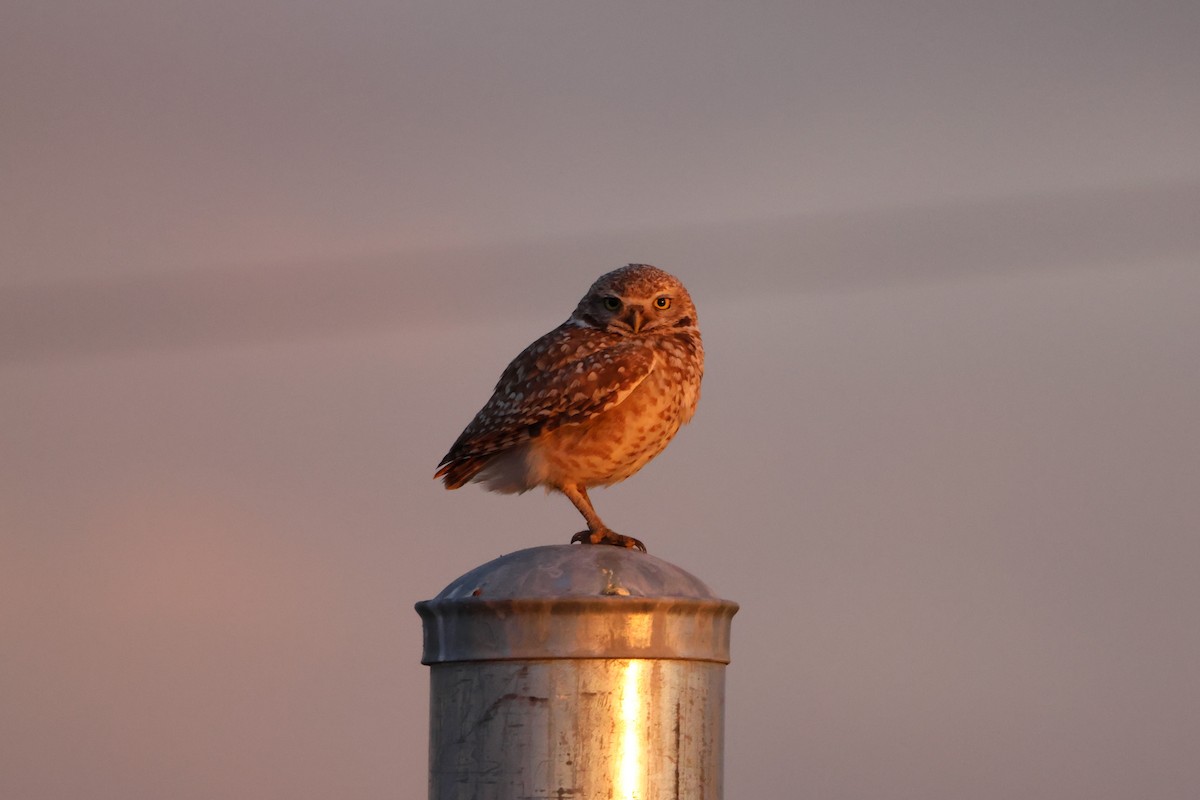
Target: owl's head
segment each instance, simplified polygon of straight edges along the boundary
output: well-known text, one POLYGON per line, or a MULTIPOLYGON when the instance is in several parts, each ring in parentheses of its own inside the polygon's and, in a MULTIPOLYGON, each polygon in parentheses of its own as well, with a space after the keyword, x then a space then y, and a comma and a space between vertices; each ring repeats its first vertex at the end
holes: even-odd
POLYGON ((581 324, 626 336, 656 332, 666 332, 673 328, 697 328, 696 311, 689 294, 678 279, 663 270, 645 264, 631 264, 603 275, 595 281, 577 307, 571 319, 581 324))

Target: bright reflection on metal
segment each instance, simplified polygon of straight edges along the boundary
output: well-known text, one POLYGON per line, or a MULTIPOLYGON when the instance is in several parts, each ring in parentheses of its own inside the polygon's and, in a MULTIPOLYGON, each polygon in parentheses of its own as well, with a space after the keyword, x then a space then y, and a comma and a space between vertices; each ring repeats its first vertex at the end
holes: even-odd
POLYGON ((642 727, 643 721, 641 691, 641 679, 642 661, 630 659, 625 666, 620 705, 620 731, 617 785, 619 800, 641 800, 644 796, 642 784, 642 769, 641 760, 644 745, 642 727))

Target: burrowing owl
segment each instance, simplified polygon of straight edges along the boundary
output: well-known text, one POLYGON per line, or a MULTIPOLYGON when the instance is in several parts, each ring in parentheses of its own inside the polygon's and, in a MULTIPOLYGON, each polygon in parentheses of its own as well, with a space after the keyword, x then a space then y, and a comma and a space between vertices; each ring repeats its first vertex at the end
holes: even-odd
POLYGON ((470 481, 483 482, 490 491, 517 493, 541 486, 564 493, 586 519, 588 530, 575 534, 571 541, 646 549, 640 540, 616 533, 604 525, 588 498, 587 488, 614 484, 634 474, 665 448, 681 425, 691 420, 697 406, 703 369, 703 351, 694 304, 679 279, 651 265, 631 264, 601 276, 588 291, 568 320, 527 347, 503 372, 492 395, 444 457, 435 476, 443 478, 447 489, 456 489, 470 481))

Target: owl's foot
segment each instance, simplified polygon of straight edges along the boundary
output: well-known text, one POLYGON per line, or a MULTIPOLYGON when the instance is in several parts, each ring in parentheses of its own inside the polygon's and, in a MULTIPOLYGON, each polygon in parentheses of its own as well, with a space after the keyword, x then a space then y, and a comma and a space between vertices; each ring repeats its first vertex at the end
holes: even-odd
POLYGON ((630 549, 636 549, 642 552, 647 552, 645 545, 638 539, 620 534, 605 528, 597 530, 585 530, 577 533, 571 538, 571 543, 594 544, 604 544, 622 547, 630 549))

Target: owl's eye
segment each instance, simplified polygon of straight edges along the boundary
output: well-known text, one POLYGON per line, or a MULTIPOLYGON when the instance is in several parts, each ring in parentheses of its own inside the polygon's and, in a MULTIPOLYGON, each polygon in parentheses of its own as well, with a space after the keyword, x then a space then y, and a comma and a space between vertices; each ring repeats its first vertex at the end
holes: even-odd
POLYGON ((671 298, 667 296, 659 296, 654 302, 655 309, 663 310, 668 309, 671 305, 671 298))
POLYGON ((603 297, 603 304, 604 308, 610 311, 616 311, 620 309, 622 304, 619 298, 612 296, 603 297))

